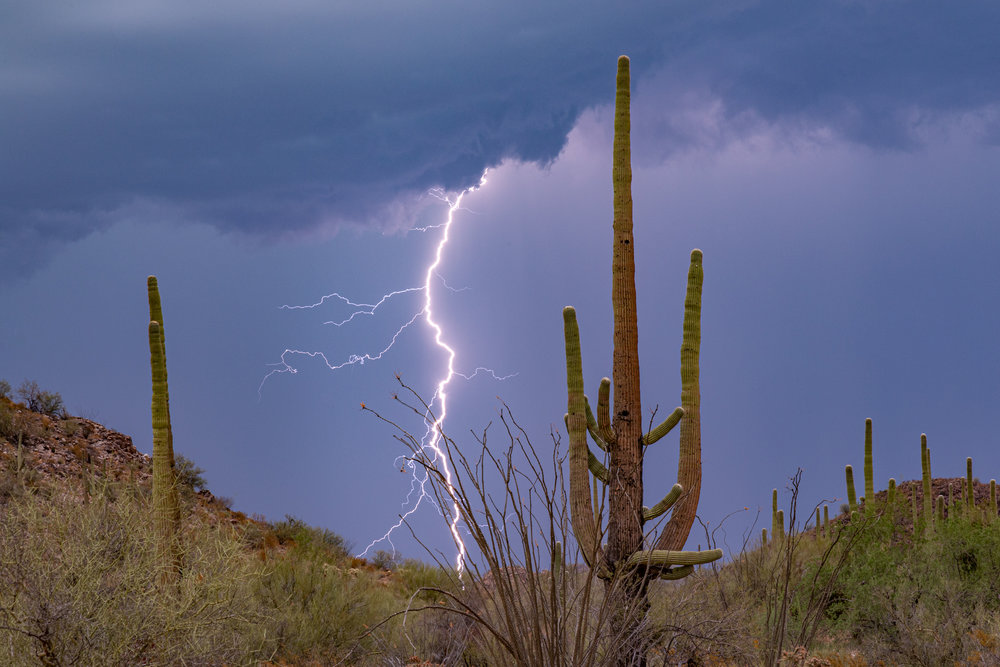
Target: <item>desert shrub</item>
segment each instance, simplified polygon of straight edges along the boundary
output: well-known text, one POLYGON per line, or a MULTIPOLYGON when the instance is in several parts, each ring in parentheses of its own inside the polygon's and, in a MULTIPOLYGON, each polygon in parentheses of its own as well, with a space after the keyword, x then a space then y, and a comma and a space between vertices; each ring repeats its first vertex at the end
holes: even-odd
POLYGON ((396 567, 398 558, 396 553, 384 550, 377 550, 371 558, 372 565, 378 569, 387 571, 392 570, 396 567))
POLYGON ((10 399, 12 393, 12 388, 10 384, 4 379, 0 379, 0 399, 10 399))
POLYGON ((272 612, 267 634, 276 644, 276 657, 288 660, 308 659, 325 663, 345 661, 355 665, 375 652, 378 640, 365 631, 400 607, 400 600, 386 587, 378 584, 375 574, 367 570, 349 567, 341 546, 343 540, 328 531, 309 527, 297 520, 290 518, 285 522, 296 525, 294 544, 290 550, 270 562, 268 569, 256 582, 256 595, 264 607, 272 612))
POLYGON ((36 382, 24 380, 17 390, 17 394, 29 410, 57 418, 64 416, 65 410, 62 397, 59 393, 42 390, 36 382))
POLYGON ((243 554, 238 540, 231 532, 193 523, 185 531, 185 575, 176 589, 160 590, 149 504, 141 495, 121 494, 117 502, 81 504, 56 492, 49 498, 31 494, 11 501, 0 515, 0 642, 5 648, 5 665, 63 664, 147 665, 244 663, 268 656, 266 610, 254 597, 252 583, 259 577, 262 566, 243 554))
POLYGON ((198 492, 207 488, 207 483, 203 475, 205 471, 199 467, 192 461, 186 457, 179 454, 175 456, 175 474, 178 485, 183 493, 189 494, 198 492))
MULTIPOLYGON (((1000 615, 1000 535, 995 526, 966 516, 952 517, 909 539, 891 541, 891 530, 884 527, 872 535, 853 556, 842 583, 843 609, 836 626, 853 638, 873 660, 912 664, 941 664, 964 661, 971 653, 989 651, 976 639, 994 635, 1000 615)), ((992 656, 994 665, 1000 658, 1000 652, 993 650, 992 656)))

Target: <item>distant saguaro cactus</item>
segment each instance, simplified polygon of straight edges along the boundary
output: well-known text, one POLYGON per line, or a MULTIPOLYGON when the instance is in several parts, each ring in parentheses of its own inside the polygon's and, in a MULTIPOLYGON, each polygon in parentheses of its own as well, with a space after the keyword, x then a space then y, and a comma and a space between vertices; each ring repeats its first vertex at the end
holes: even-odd
POLYGON ((931 475, 930 452, 927 443, 927 438, 926 434, 921 434, 922 483, 923 499, 923 512, 926 525, 931 525, 932 519, 931 475))
POLYGON ((875 496, 873 466, 872 437, 872 420, 868 417, 865 421, 865 440, 864 463, 864 482, 865 486, 864 494, 866 501, 866 508, 873 506, 875 496))
MULTIPOLYGON (((629 58, 623 56, 618 59, 613 150, 613 212, 612 302, 614 318, 613 355, 614 412, 610 408, 611 380, 604 378, 600 384, 596 418, 592 413, 584 393, 580 339, 575 309, 568 306, 563 311, 567 367, 568 409, 566 420, 570 444, 570 499, 573 530, 586 562, 608 582, 622 575, 636 582, 626 587, 636 599, 645 600, 648 576, 676 579, 693 571, 693 565, 710 562, 723 556, 721 550, 682 551, 693 523, 699 498, 701 479, 699 360, 702 277, 702 254, 700 250, 691 251, 681 349, 681 406, 648 433, 643 435, 639 374, 630 154, 630 85, 629 58), (645 447, 653 444, 682 419, 677 482, 660 503, 651 508, 644 507, 642 466, 645 447), (600 542, 603 532, 592 502, 590 475, 608 487, 609 501, 606 549, 600 542), (652 550, 644 550, 644 524, 668 510, 676 502, 675 510, 652 550), (588 432, 598 448, 607 453, 606 468, 586 445, 588 432)), ((636 628, 621 628, 628 633, 636 628)))
POLYGON ((849 513, 854 513, 857 509, 857 503, 852 466, 848 465, 845 468, 845 474, 849 509, 849 513))
POLYGON ((158 539, 158 549, 163 571, 161 581, 166 582, 175 581, 180 575, 182 560, 179 538, 180 534, 180 505, 175 473, 169 407, 168 385, 165 355, 165 341, 162 323, 162 311, 156 276, 149 276, 147 283, 150 313, 149 340, 152 384, 153 472, 153 502, 154 522, 158 539))
POLYGON ((973 461, 971 457, 968 457, 966 463, 967 463, 966 498, 966 503, 970 513, 975 507, 975 503, 973 477, 973 461))

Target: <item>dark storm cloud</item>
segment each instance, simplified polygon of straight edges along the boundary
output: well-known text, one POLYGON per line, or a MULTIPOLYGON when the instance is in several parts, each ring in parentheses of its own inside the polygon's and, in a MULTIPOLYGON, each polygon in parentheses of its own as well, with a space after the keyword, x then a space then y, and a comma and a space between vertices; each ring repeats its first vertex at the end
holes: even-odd
MULTIPOLYGON (((922 114, 977 108, 996 102, 1000 93, 996 32, 1000 11, 984 1, 941 6, 935 3, 713 3, 709 10, 694 2, 576 3, 571 13, 560 3, 367 2, 136 2, 30 3, 0 13, 0 263, 45 254, 39 243, 75 239, 111 222, 138 200, 222 227, 266 236, 346 222, 389 226, 393 200, 439 185, 454 189, 474 183, 483 169, 507 157, 544 162, 556 157, 581 110, 610 100, 615 55, 629 52, 637 79, 658 70, 665 97, 694 89, 721 101, 724 120, 749 112, 773 122, 820 123, 846 139, 878 147, 910 147, 922 114)), ((666 138, 675 145, 694 140, 680 133, 666 138)))

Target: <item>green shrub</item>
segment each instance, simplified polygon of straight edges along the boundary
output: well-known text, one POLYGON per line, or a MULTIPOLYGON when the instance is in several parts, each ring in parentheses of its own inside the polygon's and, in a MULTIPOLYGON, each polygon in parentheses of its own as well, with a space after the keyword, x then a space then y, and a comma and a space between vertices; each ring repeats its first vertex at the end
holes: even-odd
POLYGON ((193 461, 182 455, 177 454, 174 461, 176 480, 182 491, 188 493, 196 493, 207 488, 207 483, 203 475, 205 471, 199 467, 195 465, 193 461))
POLYGON ((0 379, 0 398, 5 399, 10 399, 11 395, 12 389, 11 385, 4 379, 0 379))

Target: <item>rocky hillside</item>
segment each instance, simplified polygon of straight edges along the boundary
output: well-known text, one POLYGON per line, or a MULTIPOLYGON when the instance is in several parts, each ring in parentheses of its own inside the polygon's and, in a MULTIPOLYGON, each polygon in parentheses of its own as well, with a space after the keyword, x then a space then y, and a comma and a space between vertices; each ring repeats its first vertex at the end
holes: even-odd
MULTIPOLYGON (((141 488, 149 488, 152 475, 151 457, 138 451, 129 436, 107 428, 91 420, 67 415, 61 411, 51 414, 32 410, 29 405, 0 395, 0 505, 12 495, 25 488, 48 489, 83 499, 104 482, 134 483, 141 488)), ((179 469, 179 481, 184 496, 191 501, 201 518, 239 523, 250 521, 241 513, 230 510, 225 500, 219 499, 206 489, 201 488, 200 471, 189 462, 183 462, 179 469)))

